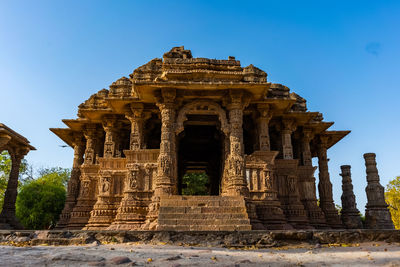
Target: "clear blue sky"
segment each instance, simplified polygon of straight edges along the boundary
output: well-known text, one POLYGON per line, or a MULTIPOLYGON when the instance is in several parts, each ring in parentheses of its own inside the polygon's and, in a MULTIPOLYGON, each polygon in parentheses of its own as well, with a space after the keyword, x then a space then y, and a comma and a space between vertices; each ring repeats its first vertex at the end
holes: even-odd
POLYGON ((107 88, 115 80, 130 73, 137 67, 162 54, 174 46, 184 45, 196 57, 223 58, 234 56, 241 61, 243 66, 253 64, 267 72, 269 81, 282 83, 308 100, 308 110, 323 112, 326 121, 335 121, 334 130, 349 130, 353 132, 328 152, 330 170, 336 204, 340 204, 341 186, 340 165, 352 164, 353 179, 359 210, 364 211, 365 201, 365 169, 362 155, 366 152, 376 152, 381 181, 383 185, 400 173, 400 122, 398 105, 400 94, 400 1, 162 1, 37 1, 0 0, 0 92, 1 106, 0 121, 27 137, 38 150, 30 153, 26 159, 36 167, 45 166, 72 167, 73 149, 58 146, 64 143, 47 129, 53 127, 64 127, 60 119, 76 118, 77 106, 92 94, 103 88, 107 88))

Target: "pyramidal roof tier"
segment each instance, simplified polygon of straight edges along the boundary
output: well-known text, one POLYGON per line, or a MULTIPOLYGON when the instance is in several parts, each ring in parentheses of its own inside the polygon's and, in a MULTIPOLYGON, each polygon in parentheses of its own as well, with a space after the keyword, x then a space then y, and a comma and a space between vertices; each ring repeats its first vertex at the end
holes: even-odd
POLYGON ((186 49, 182 46, 172 48, 169 52, 165 53, 162 58, 156 58, 136 69, 128 77, 122 77, 114 82, 109 86, 109 90, 103 89, 93 95, 78 107, 81 109, 104 109, 107 105, 105 99, 123 99, 131 101, 135 99, 147 103, 156 103, 154 91, 161 88, 170 87, 190 91, 210 90, 219 91, 229 89, 245 89, 252 94, 252 100, 262 101, 266 99, 290 99, 299 104, 294 108, 297 110, 306 110, 306 101, 295 93, 290 93, 289 88, 283 85, 274 83, 267 82, 267 73, 251 64, 246 67, 242 67, 239 61, 230 56, 227 60, 223 60, 203 58, 193 58, 191 51, 186 49))

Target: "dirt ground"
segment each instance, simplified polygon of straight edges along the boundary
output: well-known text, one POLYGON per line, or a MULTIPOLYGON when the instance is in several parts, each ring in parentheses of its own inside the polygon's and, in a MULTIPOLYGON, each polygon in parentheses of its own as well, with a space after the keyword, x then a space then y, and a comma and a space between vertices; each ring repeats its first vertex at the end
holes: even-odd
POLYGON ((240 249, 184 246, 175 246, 163 244, 155 245, 148 245, 131 243, 119 244, 100 244, 96 243, 82 246, 38 246, 28 247, 0 246, 0 266, 132 266, 169 266, 173 267, 186 266, 233 266, 237 267, 252 266, 400 266, 400 245, 396 243, 391 244, 377 242, 348 245, 344 244, 333 244, 320 246, 300 245, 285 247, 264 249, 244 248, 240 249))

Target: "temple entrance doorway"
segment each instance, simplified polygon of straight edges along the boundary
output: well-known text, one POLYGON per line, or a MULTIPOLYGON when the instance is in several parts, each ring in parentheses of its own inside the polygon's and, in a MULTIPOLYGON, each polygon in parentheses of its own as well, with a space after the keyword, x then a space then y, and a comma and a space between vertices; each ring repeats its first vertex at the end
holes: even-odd
POLYGON ((177 141, 178 147, 178 193, 181 195, 219 195, 221 182, 222 172, 223 144, 224 136, 221 131, 217 129, 217 124, 218 120, 216 116, 204 116, 189 115, 183 132, 179 133, 177 141))

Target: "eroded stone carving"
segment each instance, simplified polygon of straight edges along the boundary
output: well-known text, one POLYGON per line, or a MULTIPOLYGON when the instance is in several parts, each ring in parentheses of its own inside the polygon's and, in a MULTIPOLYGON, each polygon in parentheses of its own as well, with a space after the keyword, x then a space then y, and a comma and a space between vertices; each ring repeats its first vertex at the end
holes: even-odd
MULTIPOLYGON (((69 129, 51 129, 76 150, 71 180, 68 186, 68 197, 59 228, 79 229, 142 230, 154 229, 167 230, 231 230, 274 229, 343 227, 333 209, 332 190, 327 167, 326 150, 346 135, 348 131, 327 131, 321 114, 308 112, 305 100, 292 92, 286 86, 267 82, 267 74, 253 65, 242 67, 234 57, 223 59, 193 58, 191 51, 181 47, 175 47, 161 58, 157 58, 136 69, 127 77, 123 77, 112 83, 109 90, 103 89, 93 95, 79 107, 77 120, 64 120, 69 129), (206 185, 209 196, 176 196, 183 191, 182 175, 191 171, 206 172, 210 181, 206 185), (319 188, 323 213, 317 204, 314 170, 311 159, 319 156, 320 178, 319 188), (225 224, 204 225, 218 213, 225 224), (80 135, 82 145, 75 145, 73 135, 80 135), (216 208, 195 205, 208 205, 201 199, 207 199, 216 208), (182 218, 189 221, 178 225, 177 220, 182 218), (192 148, 194 156, 189 155, 192 148), (190 217, 189 210, 195 215, 190 217)), ((0 134, 0 147, 9 141, 0 134)))
POLYGON ((394 229, 393 223, 391 219, 391 215, 388 209, 388 206, 385 201, 384 194, 384 189, 380 182, 378 171, 376 165, 376 155, 373 153, 366 153, 364 155, 367 177, 367 182, 368 184, 365 190, 367 195, 367 202, 365 214, 365 220, 366 228, 373 229, 394 229))
POLYGON ((342 177, 342 190, 343 192, 341 198, 342 204, 341 219, 345 227, 349 229, 361 229, 363 226, 361 220, 360 213, 356 206, 356 202, 351 178, 350 165, 342 165, 341 168, 342 173, 340 174, 342 177))

